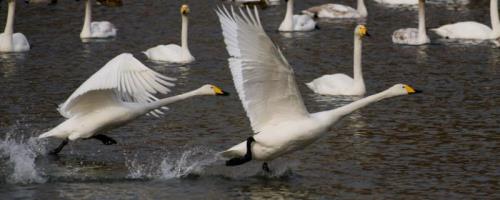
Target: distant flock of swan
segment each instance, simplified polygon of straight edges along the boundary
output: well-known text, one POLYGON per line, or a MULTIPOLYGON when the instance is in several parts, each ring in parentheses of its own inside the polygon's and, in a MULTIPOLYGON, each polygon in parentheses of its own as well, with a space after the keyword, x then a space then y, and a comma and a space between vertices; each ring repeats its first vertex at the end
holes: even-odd
MULTIPOLYGON (((254 135, 219 154, 226 159, 226 166, 240 165, 251 160, 263 161, 263 170, 270 171, 267 162, 288 153, 304 148, 325 134, 336 122, 356 110, 383 99, 398 96, 415 94, 421 92, 405 84, 397 84, 384 91, 361 99, 341 107, 316 113, 309 113, 304 104, 295 79, 294 71, 281 51, 270 39, 263 28, 257 8, 239 8, 221 6, 215 10, 220 22, 227 52, 230 56, 228 60, 236 91, 250 121, 254 135)), ((59 105, 58 110, 66 120, 54 128, 40 135, 39 138, 54 137, 62 139, 62 143, 49 153, 57 154, 71 141, 90 138, 97 139, 106 145, 115 144, 115 140, 102 134, 105 131, 125 124, 142 115, 149 115, 158 117, 164 113, 168 105, 188 98, 205 95, 224 96, 229 94, 219 87, 209 84, 189 92, 159 100, 155 95, 169 93, 175 79, 155 72, 128 53, 123 53, 112 59, 75 90, 65 102, 59 105)), ((343 74, 324 75, 306 84, 315 93, 326 95, 348 95, 363 96, 366 92, 362 71, 362 40, 369 35, 367 26, 360 24, 354 29, 354 47, 353 78, 343 74)), ((324 4, 304 10, 301 15, 293 15, 293 0, 287 0, 285 17, 277 30, 282 31, 312 31, 317 27, 314 18, 365 18, 369 15, 363 0, 357 0, 357 9, 339 4, 324 4)), ((458 39, 495 39, 500 37, 500 25, 497 0, 491 0, 491 14, 492 28, 477 22, 461 22, 442 26, 432 30, 442 37, 458 39)), ((184 64, 196 61, 188 47, 188 18, 190 11, 188 5, 182 5, 180 11, 182 18, 181 46, 174 44, 155 46, 143 52, 150 60, 184 64)), ((408 28, 396 30, 392 36, 392 41, 398 44, 417 45, 428 44, 430 40, 426 33, 424 0, 374 0, 385 4, 418 4, 418 29, 408 28)), ((14 33, 15 0, 8 0, 8 14, 4 33, 0 34, 0 52, 25 52, 31 50, 28 41, 22 33, 14 33)), ((79 37, 84 39, 116 37, 117 30, 112 23, 105 21, 97 22, 92 20, 92 0, 85 0, 85 14, 83 27, 79 37)))

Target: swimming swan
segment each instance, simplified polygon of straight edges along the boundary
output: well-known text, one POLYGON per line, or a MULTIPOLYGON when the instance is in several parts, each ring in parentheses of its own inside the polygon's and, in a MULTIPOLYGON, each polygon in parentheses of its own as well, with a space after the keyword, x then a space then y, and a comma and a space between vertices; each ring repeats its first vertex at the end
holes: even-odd
POLYGON ((316 23, 310 16, 306 15, 293 15, 294 4, 293 3, 294 0, 285 0, 287 3, 287 7, 285 17, 281 24, 280 23, 279 31, 287 32, 294 31, 309 31, 313 30, 317 28, 316 23))
POLYGON ((8 11, 6 23, 5 27, 4 32, 0 34, 0 52, 25 52, 30 50, 30 45, 26 37, 21 33, 13 33, 14 31, 14 20, 16 3, 15 0, 8 0, 8 11))
POLYGON ((414 5, 418 4, 418 0, 374 0, 378 3, 386 4, 391 5, 414 5))
POLYGON ((85 39, 91 39, 104 38, 115 37, 117 33, 117 30, 113 24, 107 21, 92 22, 92 0, 85 0, 85 9, 84 24, 82 30, 80 34, 80 38, 85 39))
POLYGON ((445 38, 456 39, 475 39, 482 40, 491 39, 495 39, 500 37, 500 23, 498 11, 498 0, 490 0, 490 16, 491 20, 492 28, 480 23, 472 21, 460 22, 453 24, 444 25, 438 28, 430 29, 440 36, 445 38))
MULTIPOLYGON (((266 34, 261 24, 257 9, 251 10, 247 7, 247 12, 240 10, 240 14, 236 14, 233 9, 229 11, 224 7, 216 10, 222 29, 227 51, 231 57, 228 60, 236 90, 250 120, 255 135, 219 154, 230 159, 225 162, 227 166, 239 165, 252 160, 270 161, 282 155, 304 148, 322 136, 336 122, 352 112, 374 102, 391 97, 419 92, 408 85, 398 84, 380 93, 370 96, 335 109, 311 114, 306 109, 296 84, 293 70, 278 47, 274 44, 266 34)), ((265 162, 262 169, 269 171, 268 167, 265 162)))
POLYGON ((419 0, 418 11, 418 15, 419 19, 418 24, 418 29, 414 28, 406 28, 397 30, 393 33, 392 38, 393 43, 400 44, 416 45, 420 45, 430 43, 430 40, 426 33, 425 16, 425 0, 419 0))
POLYGON ((344 74, 340 73, 329 75, 324 75, 316 79, 311 82, 306 84, 310 89, 319 94, 330 95, 364 95, 366 91, 364 82, 362 74, 361 60, 362 54, 362 40, 365 36, 369 36, 367 29, 364 25, 358 25, 354 32, 354 52, 353 71, 354 79, 344 74))
POLYGON ((188 15, 190 11, 188 5, 182 5, 180 10, 182 18, 181 46, 175 44, 163 45, 159 45, 155 47, 151 48, 144 52, 143 52, 150 60, 167 62, 176 63, 189 63, 194 61, 195 59, 191 54, 188 48, 188 15))
POLYGON ((357 3, 357 9, 355 9, 349 6, 339 4, 335 4, 331 3, 312 7, 306 10, 303 10, 302 13, 308 15, 312 17, 325 18, 364 18, 368 15, 364 0, 358 0, 357 3))
POLYGON ((58 112, 68 119, 51 130, 40 135, 39 138, 54 137, 63 139, 63 142, 55 149, 50 154, 58 154, 68 142, 78 139, 92 138, 100 140, 106 145, 115 144, 115 140, 99 133, 125 124, 140 116, 148 113, 157 117, 164 112, 159 109, 166 109, 166 105, 189 98, 202 95, 226 95, 226 93, 216 86, 210 85, 205 85, 195 90, 175 96, 162 99, 159 99, 152 95, 159 93, 166 94, 170 91, 168 87, 175 86, 170 82, 176 79, 167 77, 155 72, 148 68, 130 54, 124 53, 114 58, 82 84, 63 104, 59 105, 58 112))

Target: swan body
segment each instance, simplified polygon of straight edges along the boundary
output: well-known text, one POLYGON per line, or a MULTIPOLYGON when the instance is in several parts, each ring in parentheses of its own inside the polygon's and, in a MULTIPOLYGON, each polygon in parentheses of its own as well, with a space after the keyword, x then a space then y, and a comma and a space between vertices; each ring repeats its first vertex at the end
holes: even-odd
POLYGON ((260 22, 257 9, 252 10, 247 7, 247 11, 241 11, 237 14, 224 8, 216 10, 220 21, 227 50, 230 56, 229 65, 237 92, 249 119, 253 130, 256 134, 248 139, 224 151, 219 155, 231 159, 225 162, 229 166, 242 164, 251 160, 270 161, 280 156, 303 148, 320 138, 334 123, 350 113, 371 103, 387 98, 402 95, 412 94, 416 92, 412 87, 402 84, 398 84, 385 91, 362 99, 336 109, 310 114, 305 107, 296 84, 293 70, 278 47, 274 44, 266 34, 260 22))
POLYGON ((189 7, 186 5, 182 5, 181 8, 182 21, 181 46, 175 44, 163 45, 158 45, 143 52, 150 60, 166 62, 175 63, 189 63, 194 61, 195 59, 191 54, 188 48, 187 36, 188 28, 188 19, 187 15, 189 14, 189 7))
POLYGON ((374 0, 378 3, 393 5, 414 5, 418 4, 418 0, 374 0))
POLYGON ((0 52, 25 52, 30 50, 30 45, 26 37, 21 33, 13 33, 14 31, 14 24, 15 8, 16 4, 15 0, 9 0, 8 3, 8 11, 6 23, 5 27, 4 32, 0 34, 0 52))
POLYGON ((435 33, 442 37, 452 39, 473 39, 480 40, 495 39, 500 37, 500 23, 498 11, 498 0, 490 0, 490 16, 491 20, 492 28, 480 23, 472 21, 460 22, 452 24, 444 25, 438 28, 432 29, 435 33))
POLYGON ((159 109, 166 109, 166 105, 188 98, 201 95, 221 95, 225 93, 218 87, 211 85, 206 85, 196 90, 172 97, 161 99, 155 98, 154 94, 159 93, 166 94, 171 90, 167 87, 175 86, 170 81, 176 80, 155 72, 148 68, 130 54, 124 53, 114 58, 82 84, 66 101, 59 106, 58 110, 67 120, 57 126, 49 131, 40 135, 39 138, 54 137, 72 141, 77 139, 90 138, 103 131, 111 129, 125 124, 136 118, 145 114, 149 114, 157 117, 164 113, 159 109))
POLYGON ((330 18, 334 19, 339 18, 364 18, 368 15, 366 7, 364 3, 364 0, 358 0, 357 5, 357 9, 355 9, 349 6, 338 4, 334 4, 330 3, 312 7, 306 10, 303 10, 302 13, 307 15, 316 17, 321 18, 330 18))
POLYGON ((85 39, 91 39, 106 38, 115 37, 117 33, 117 30, 113 24, 107 21, 92 21, 92 0, 85 0, 85 11, 84 24, 82 30, 80 34, 80 38, 85 39))
POLYGON ((316 93, 326 95, 364 95, 366 91, 364 82, 362 74, 361 61, 361 54, 362 40, 368 33, 366 27, 363 25, 358 25, 354 32, 354 62, 353 66, 354 72, 354 79, 344 74, 340 74, 324 75, 316 79, 311 82, 306 84, 308 87, 316 93))
POLYGON ((405 28, 397 30, 393 33, 392 38, 393 43, 399 44, 416 45, 420 45, 430 43, 430 40, 426 33, 425 16, 425 0, 419 0, 419 23, 418 21, 419 26, 418 29, 414 28, 405 28))
POLYGON ((293 15, 293 0, 287 0, 287 8, 286 12, 285 17, 281 24, 280 23, 279 31, 289 32, 294 31, 310 31, 315 29, 316 27, 316 23, 311 16, 305 15, 293 15))

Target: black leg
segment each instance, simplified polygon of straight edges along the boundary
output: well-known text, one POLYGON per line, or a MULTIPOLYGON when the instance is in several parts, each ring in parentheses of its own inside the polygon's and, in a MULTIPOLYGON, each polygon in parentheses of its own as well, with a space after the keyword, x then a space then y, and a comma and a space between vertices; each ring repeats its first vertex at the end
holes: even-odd
POLYGON ((243 164, 252 160, 251 143, 255 141, 253 137, 249 137, 247 140, 247 145, 246 143, 247 149, 247 151, 244 157, 237 158, 233 158, 229 160, 226 161, 226 166, 234 166, 243 164))
POLYGON ((64 147, 64 146, 68 144, 69 140, 68 139, 64 139, 60 145, 55 149, 49 152, 49 154, 53 155, 57 155, 64 147))
POLYGON ((116 144, 118 143, 113 139, 107 136, 100 134, 98 134, 93 136, 90 138, 96 139, 100 141, 105 145, 109 145, 116 144))
POLYGON ((270 173, 271 171, 270 170, 267 162, 264 162, 262 166, 262 168, 265 172, 270 173))

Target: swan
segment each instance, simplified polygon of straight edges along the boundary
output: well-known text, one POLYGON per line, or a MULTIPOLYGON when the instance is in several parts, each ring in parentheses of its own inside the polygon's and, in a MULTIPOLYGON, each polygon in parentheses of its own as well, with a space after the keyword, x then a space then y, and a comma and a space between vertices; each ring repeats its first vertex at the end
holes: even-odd
POLYGON ((454 24, 450 24, 444 25, 438 28, 430 29, 440 36, 445 38, 456 39, 475 39, 482 40, 491 39, 495 39, 500 37, 500 23, 498 11, 498 0, 490 0, 490 16, 491 20, 492 28, 480 23, 472 21, 463 22, 459 22, 454 24))
POLYGON ((349 6, 338 4, 334 4, 330 3, 312 7, 306 10, 303 10, 302 13, 313 17, 324 18, 366 18, 368 14, 367 11, 364 1, 365 0, 358 0, 357 3, 357 9, 355 9, 349 6))
POLYGON ((419 14, 418 15, 419 19, 418 24, 418 29, 412 28, 406 28, 397 30, 393 33, 392 38, 393 43, 400 44, 416 45, 420 45, 430 43, 430 40, 426 33, 425 16, 425 0, 419 0, 418 10, 419 14))
POLYGON ((315 79, 311 82, 306 84, 308 87, 316 93, 326 95, 364 95, 366 91, 364 82, 362 74, 361 59, 362 55, 362 40, 365 36, 369 36, 367 29, 364 25, 358 25, 354 32, 354 52, 353 71, 354 79, 344 74, 340 73, 328 75, 324 75, 320 77, 315 79))
POLYGON ((155 47, 149 49, 143 52, 150 60, 167 62, 176 63, 184 63, 182 64, 193 62, 195 59, 191 54, 188 48, 188 15, 190 10, 187 4, 182 5, 180 10, 182 18, 181 46, 175 44, 163 45, 159 45, 155 47))
POLYGON ((25 3, 28 4, 39 4, 43 3, 44 4, 53 5, 57 4, 57 0, 25 0, 25 3))
POLYGON ((80 38, 85 39, 107 38, 111 37, 115 37, 117 33, 117 30, 113 24, 107 21, 93 22, 92 21, 92 0, 85 0, 85 11, 84 24, 82 30, 80 34, 80 38))
POLYGON ((418 4, 418 0, 374 0, 378 3, 393 5, 414 5, 418 4))
POLYGON ((293 15, 293 1, 295 0, 285 0, 287 3, 287 7, 285 17, 281 24, 280 23, 279 31, 287 32, 294 31, 309 31, 313 30, 317 28, 316 23, 310 16, 306 15, 293 15))
POLYGON ((228 60, 234 83, 244 108, 250 120, 252 129, 256 134, 244 141, 220 153, 221 157, 228 158, 225 165, 229 166, 240 165, 251 160, 264 161, 263 170, 269 171, 267 162, 285 154, 304 148, 322 136, 333 124, 352 112, 377 101, 394 96, 413 94, 419 92, 406 84, 397 84, 387 90, 359 100, 338 108, 316 113, 309 113, 306 109, 296 84, 293 70, 280 50, 266 34, 263 28, 256 7, 252 10, 247 7, 246 12, 240 9, 240 14, 236 14, 233 7, 230 12, 224 7, 216 9, 221 26, 227 51, 231 57, 228 60))
POLYGON ((213 85, 205 85, 195 90, 175 96, 162 99, 159 99, 152 95, 159 93, 166 94, 170 91, 168 87, 175 85, 170 82, 176 79, 164 76, 148 68, 128 53, 124 53, 112 59, 104 66, 87 80, 77 89, 73 93, 66 101, 59 106, 58 110, 63 117, 67 118, 66 120, 51 130, 40 135, 39 138, 54 137, 63 139, 62 143, 50 153, 55 154, 59 153, 68 142, 80 139, 93 138, 99 140, 106 145, 115 144, 115 140, 99 133, 123 125, 144 114, 149 114, 157 117, 164 112, 159 109, 166 109, 166 105, 189 98, 202 95, 228 95, 224 91, 213 85))
POLYGON ((14 20, 16 3, 15 0, 8 0, 8 11, 6 23, 5 27, 4 32, 0 34, 0 52, 25 52, 30 50, 30 45, 26 37, 21 33, 14 33, 14 20))

